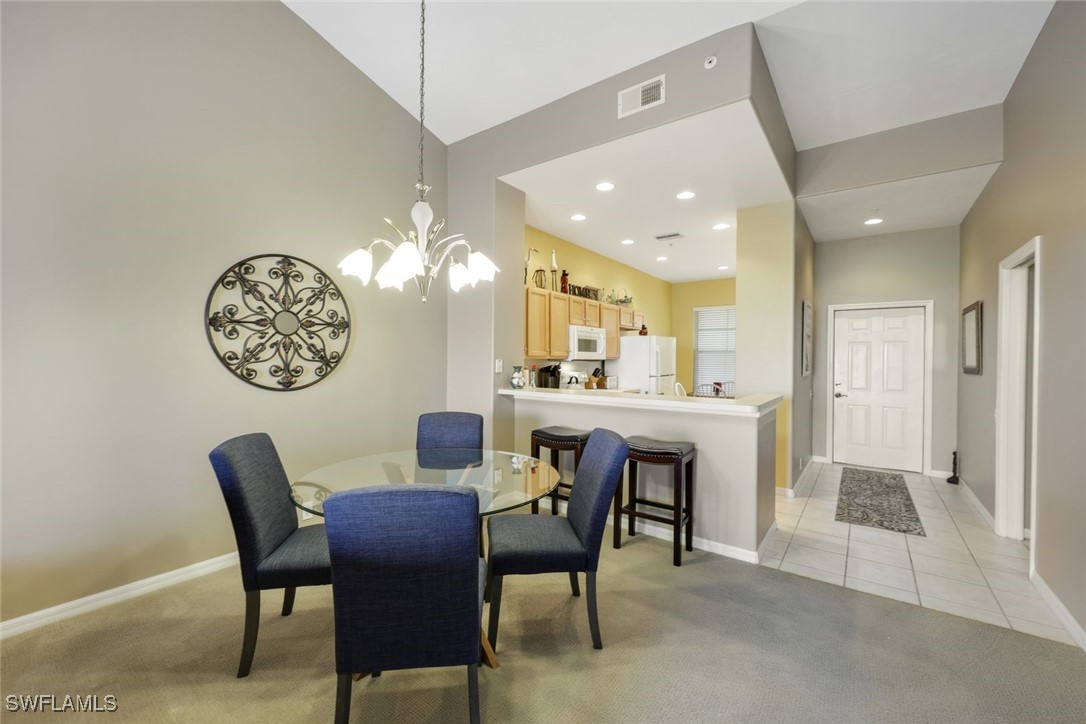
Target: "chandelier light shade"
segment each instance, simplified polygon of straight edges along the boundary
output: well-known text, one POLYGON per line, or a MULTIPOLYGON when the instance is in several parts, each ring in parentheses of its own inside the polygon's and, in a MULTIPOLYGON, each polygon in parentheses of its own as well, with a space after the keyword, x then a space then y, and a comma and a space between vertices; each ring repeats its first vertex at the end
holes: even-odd
POLYGON ((422 0, 420 18, 420 91, 418 180, 416 184, 416 200, 409 215, 416 229, 404 233, 387 218, 383 219, 397 235, 398 242, 376 237, 367 246, 357 249, 342 260, 338 266, 344 275, 357 276, 365 286, 369 283, 374 266, 372 249, 376 246, 382 246, 392 251, 391 255, 377 271, 373 278, 381 289, 392 287, 402 291, 404 283, 414 279, 420 291, 422 301, 426 303, 432 279, 436 278, 447 261, 450 286, 455 293, 465 286, 475 286, 480 280, 492 281, 499 268, 481 252, 471 250, 470 244, 458 234, 438 238, 445 224, 444 218, 433 224, 434 214, 425 197, 431 187, 424 184, 423 161, 424 142, 425 38, 425 0, 422 0), (453 254, 458 248, 467 258, 466 264, 457 260, 453 254))

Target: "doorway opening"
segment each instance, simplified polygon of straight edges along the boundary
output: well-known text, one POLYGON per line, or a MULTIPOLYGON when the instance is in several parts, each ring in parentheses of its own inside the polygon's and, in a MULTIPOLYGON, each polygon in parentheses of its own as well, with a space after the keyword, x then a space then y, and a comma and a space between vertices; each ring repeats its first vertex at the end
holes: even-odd
POLYGON ((826 450, 831 461, 867 466, 905 470, 931 475, 933 343, 933 300, 829 305, 826 376, 826 450))
POLYGON ((1035 237, 1002 261, 999 265, 996 394, 995 530, 997 535, 1021 540, 1029 529, 1031 540, 1031 574, 1036 543, 1036 418, 1038 377, 1040 289, 1042 282, 1040 272, 1041 237, 1035 237))

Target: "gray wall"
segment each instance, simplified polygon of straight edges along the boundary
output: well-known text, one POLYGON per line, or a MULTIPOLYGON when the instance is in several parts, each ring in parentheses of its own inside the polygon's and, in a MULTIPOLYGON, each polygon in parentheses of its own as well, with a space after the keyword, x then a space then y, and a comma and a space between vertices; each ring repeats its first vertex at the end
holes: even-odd
POLYGON ((718 33, 600 82, 498 126, 452 144, 448 151, 450 227, 465 235, 503 270, 492 285, 483 285, 449 299, 448 407, 482 413, 487 419, 486 430, 496 448, 514 445, 512 407, 495 401, 496 389, 506 384, 508 374, 494 375, 492 359, 519 360, 523 358, 522 325, 499 325, 496 309, 512 309, 523 315, 523 238, 504 238, 497 233, 524 202, 496 190, 495 180, 503 175, 653 127, 750 97, 753 27, 748 24, 718 33), (615 118, 616 92, 663 73, 667 75, 667 103, 623 119, 615 118), (714 70, 706 71, 702 64, 707 55, 717 55, 719 62, 714 70))
POLYGON ((792 432, 791 439, 791 474, 790 487, 794 487, 813 453, 813 385, 818 368, 817 359, 812 360, 812 376, 802 377, 802 357, 803 335, 802 306, 805 301, 811 304, 813 311, 815 303, 815 244, 801 212, 796 204, 795 211, 795 276, 793 337, 795 341, 793 348, 792 432))
POLYGON ((1039 366, 1035 371, 1038 381, 1036 517, 1035 543, 1037 571, 1081 625, 1086 627, 1086 500, 1084 431, 1086 427, 1086 386, 1083 373, 1086 345, 1083 315, 1086 305, 1086 92, 1083 80, 1086 76, 1086 4, 1057 2, 1004 103, 1005 159, 961 226, 961 302, 984 301, 984 374, 959 377, 959 449, 962 455, 961 477, 990 511, 994 510, 994 429, 998 295, 997 272, 999 262, 1034 236, 1043 235, 1037 280, 1040 291, 1039 366))
POLYGON ((827 352, 828 305, 839 304, 934 300, 934 342, 932 467, 936 470, 950 470, 952 452, 956 449, 958 368, 959 270, 958 227, 949 227, 866 237, 815 244, 815 338, 813 428, 813 449, 816 456, 830 456, 826 444, 827 414, 826 395, 828 375, 832 373, 827 352))
MULTIPOLYGON (((101 3, 2 3, 3 159, 3 418, 2 607, 5 620, 235 550, 232 530, 206 453, 232 435, 261 430, 276 439, 289 476, 367 451, 413 446, 416 415, 445 405, 446 299, 442 289, 424 306, 410 287, 400 294, 340 278, 335 266, 359 242, 384 231, 382 216, 406 223, 415 185, 417 123, 280 3, 101 3), (259 253, 294 253, 334 274, 352 305, 354 336, 348 356, 330 378, 309 389, 279 394, 243 384, 221 367, 204 337, 204 303, 212 284, 227 265, 259 253)), ((427 174, 438 182, 433 200, 437 214, 444 214, 445 149, 431 138, 427 174)))

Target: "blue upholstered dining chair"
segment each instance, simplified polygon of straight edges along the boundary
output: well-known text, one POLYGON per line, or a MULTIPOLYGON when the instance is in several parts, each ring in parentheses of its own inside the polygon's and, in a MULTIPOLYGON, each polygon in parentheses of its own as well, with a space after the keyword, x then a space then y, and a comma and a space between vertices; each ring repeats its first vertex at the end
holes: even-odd
POLYGON ((324 503, 332 572, 337 682, 336 723, 349 721, 352 675, 392 670, 467 665, 471 722, 479 722, 478 669, 483 588, 486 578, 486 561, 479 557, 479 497, 473 488, 420 484, 371 487, 334 493, 324 503))
POLYGON ((594 648, 602 648, 596 600, 596 575, 602 538, 611 502, 622 477, 629 447, 621 436, 609 430, 598 428, 591 433, 575 476, 565 517, 528 515, 491 516, 488 520, 489 545, 490 605, 488 635, 491 644, 496 647, 503 581, 506 575, 568 572, 573 596, 580 596, 578 573, 585 571, 589 622, 594 648))
POLYGON ((249 674, 255 650, 259 624, 261 590, 285 588, 282 615, 291 615, 297 586, 330 585, 331 575, 325 525, 299 527, 295 505, 291 502, 290 484, 273 443, 266 433, 252 433, 227 440, 210 452, 209 457, 219 482, 233 526, 238 549, 243 587, 246 594, 246 614, 242 652, 237 676, 241 678, 249 674))
POLYGON ((473 413, 448 411, 422 414, 418 420, 416 449, 483 448, 483 416, 473 413))

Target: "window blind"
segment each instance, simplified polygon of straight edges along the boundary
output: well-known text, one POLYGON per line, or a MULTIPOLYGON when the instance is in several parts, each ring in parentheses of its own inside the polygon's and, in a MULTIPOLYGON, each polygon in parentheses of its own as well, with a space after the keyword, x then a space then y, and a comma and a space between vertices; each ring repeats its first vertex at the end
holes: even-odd
POLYGON ((735 327, 735 306, 730 306, 695 308, 694 361, 694 387, 716 383, 734 383, 736 374, 735 327))

